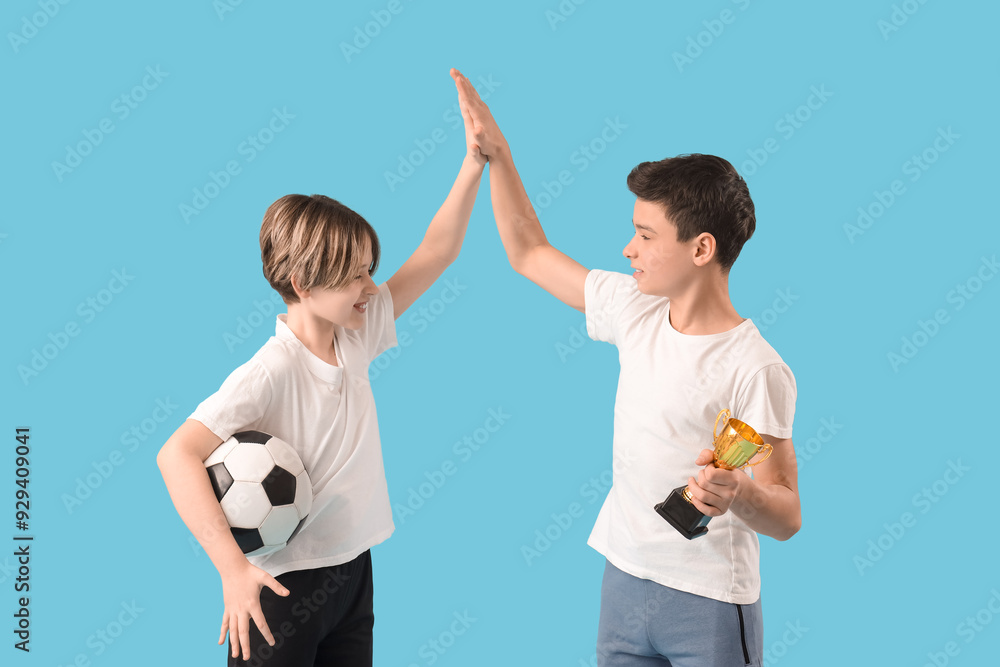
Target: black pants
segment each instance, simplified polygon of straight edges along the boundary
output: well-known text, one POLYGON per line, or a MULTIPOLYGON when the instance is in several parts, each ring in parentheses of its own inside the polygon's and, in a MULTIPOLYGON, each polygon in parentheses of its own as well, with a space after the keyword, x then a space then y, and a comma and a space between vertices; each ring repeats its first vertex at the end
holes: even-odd
POLYGON ((275 646, 270 646, 251 619, 250 636, 250 660, 228 656, 228 667, 301 667, 318 666, 372 667, 373 589, 370 550, 350 562, 328 567, 287 572, 275 578, 291 592, 287 597, 279 596, 266 587, 262 588, 260 598, 264 617, 275 640, 275 646))

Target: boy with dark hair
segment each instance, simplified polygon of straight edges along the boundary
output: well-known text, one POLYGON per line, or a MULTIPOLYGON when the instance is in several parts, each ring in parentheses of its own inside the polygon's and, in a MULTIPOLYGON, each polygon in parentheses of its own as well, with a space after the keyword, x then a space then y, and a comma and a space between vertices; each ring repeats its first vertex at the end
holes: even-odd
POLYGON ((598 635, 598 664, 605 667, 669 664, 678 667, 761 665, 763 650, 757 532, 785 541, 797 532, 801 524, 795 453, 791 440, 796 390, 793 374, 749 319, 741 318, 731 303, 728 290, 729 270, 755 226, 754 209, 745 183, 729 162, 710 155, 688 155, 637 165, 627 180, 636 198, 633 215, 634 235, 622 251, 635 273, 631 275, 586 269, 548 243, 514 166, 509 147, 489 111, 467 79, 453 69, 462 110, 471 116, 473 142, 488 159, 493 210, 512 268, 585 315, 589 336, 618 346, 621 370, 614 414, 613 482, 588 543, 606 557, 598 635), (773 447, 773 454, 754 468, 754 475, 712 467, 712 425, 723 407, 758 431, 773 447), (713 518, 707 535, 689 541, 666 522, 652 508, 686 477, 696 509, 713 518))

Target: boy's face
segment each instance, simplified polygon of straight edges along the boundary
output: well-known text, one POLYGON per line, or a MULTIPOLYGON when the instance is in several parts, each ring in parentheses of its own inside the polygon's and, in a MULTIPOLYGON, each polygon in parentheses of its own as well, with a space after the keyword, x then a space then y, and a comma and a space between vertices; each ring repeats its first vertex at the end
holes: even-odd
POLYGON ((677 241, 677 228, 666 216, 663 208, 658 204, 637 198, 632 219, 636 233, 623 250, 623 255, 630 260, 639 291, 646 294, 671 297, 683 292, 691 282, 696 268, 692 260, 695 249, 697 237, 685 243, 677 241))
POLYGON ((363 325, 368 302, 372 296, 378 293, 378 289, 368 271, 372 258, 369 248, 364 257, 364 262, 360 262, 354 267, 352 283, 342 289, 334 289, 319 287, 309 290, 309 296, 300 300, 313 315, 347 329, 360 329, 363 325))

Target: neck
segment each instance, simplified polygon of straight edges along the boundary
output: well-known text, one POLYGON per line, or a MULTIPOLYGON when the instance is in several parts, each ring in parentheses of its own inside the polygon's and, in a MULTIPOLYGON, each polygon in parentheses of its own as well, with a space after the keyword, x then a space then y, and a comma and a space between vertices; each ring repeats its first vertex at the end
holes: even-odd
POLYGON ((332 365, 337 365, 337 359, 334 348, 334 325, 330 322, 312 315, 298 304, 289 304, 286 324, 300 342, 313 354, 320 359, 332 365))
POLYGON ((734 308, 730 300, 728 289, 728 275, 724 275, 716 279, 692 283, 680 293, 670 299, 669 321, 672 327, 680 333, 688 335, 706 335, 726 332, 744 321, 734 308))

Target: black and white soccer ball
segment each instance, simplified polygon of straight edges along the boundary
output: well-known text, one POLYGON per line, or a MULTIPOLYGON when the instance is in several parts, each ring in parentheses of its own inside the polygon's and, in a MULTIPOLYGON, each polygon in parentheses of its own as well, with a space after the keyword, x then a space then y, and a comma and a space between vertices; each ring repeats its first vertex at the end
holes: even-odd
POLYGON ((237 543, 245 555, 264 555, 281 549, 297 532, 311 509, 312 499, 312 485, 299 456, 289 444, 271 435, 255 431, 243 431, 235 434, 219 446, 204 462, 213 487, 237 543))

